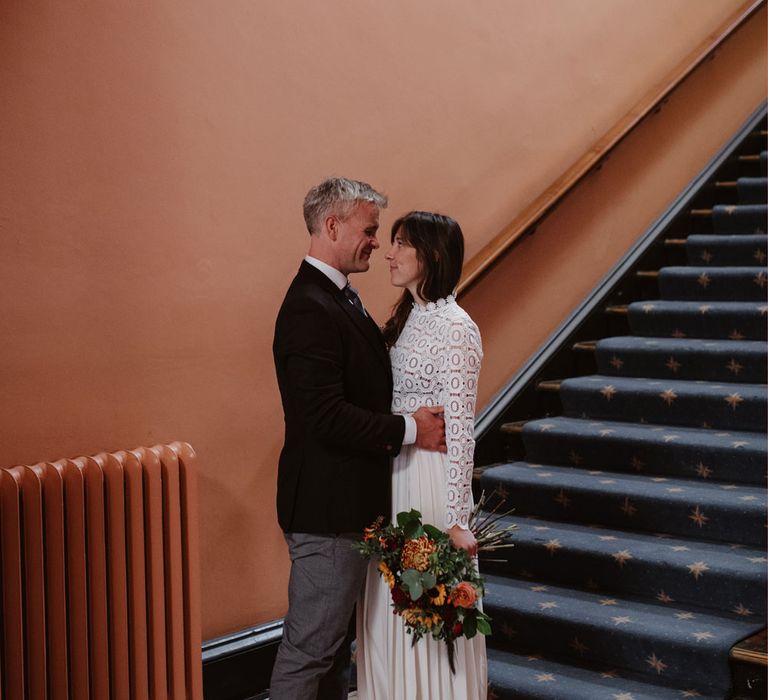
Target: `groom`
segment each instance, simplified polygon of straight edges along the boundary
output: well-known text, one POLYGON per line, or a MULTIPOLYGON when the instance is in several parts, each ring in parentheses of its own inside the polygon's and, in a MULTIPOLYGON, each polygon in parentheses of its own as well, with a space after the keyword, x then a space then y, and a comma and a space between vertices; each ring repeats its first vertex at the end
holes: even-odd
POLYGON ((278 469, 277 510, 292 561, 288 592, 289 606, 271 680, 270 700, 340 700, 347 697, 349 654, 354 606, 362 587, 368 562, 351 546, 378 516, 390 517, 390 460, 403 445, 414 444, 427 450, 446 451, 441 407, 422 408, 409 417, 391 415, 392 379, 389 359, 381 333, 347 280, 348 274, 367 271, 371 254, 378 248, 379 210, 387 206, 387 199, 365 182, 333 177, 311 189, 304 200, 304 218, 310 234, 309 252, 288 290, 276 322, 273 353, 285 420, 285 436, 278 469))

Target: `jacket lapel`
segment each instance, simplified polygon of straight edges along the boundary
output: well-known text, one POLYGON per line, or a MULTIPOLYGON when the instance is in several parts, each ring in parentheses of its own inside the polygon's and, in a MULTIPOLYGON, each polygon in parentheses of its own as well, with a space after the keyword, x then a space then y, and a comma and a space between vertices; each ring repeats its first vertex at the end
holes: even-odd
POLYGON ((300 275, 306 276, 331 294, 343 311, 351 320, 353 324, 371 345, 379 359, 384 365, 388 372, 392 371, 390 361, 381 332, 376 324, 370 316, 364 316, 352 305, 341 290, 325 275, 307 262, 303 261, 300 268, 300 275))
POLYGON ((390 361, 381 332, 376 324, 370 316, 365 316, 358 311, 349 301, 339 289, 335 299, 344 311, 352 320, 354 324, 362 333, 370 343, 376 352, 376 354, 389 371, 390 369, 390 361))

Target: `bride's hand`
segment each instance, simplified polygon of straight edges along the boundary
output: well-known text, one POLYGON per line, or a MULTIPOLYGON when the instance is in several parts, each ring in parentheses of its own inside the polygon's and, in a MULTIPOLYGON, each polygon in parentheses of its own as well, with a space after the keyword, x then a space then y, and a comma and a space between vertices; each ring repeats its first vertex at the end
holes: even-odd
POLYGON ((454 547, 465 550, 473 557, 477 555, 477 543, 474 535, 469 529, 462 529, 459 525, 455 525, 447 530, 450 540, 454 547))

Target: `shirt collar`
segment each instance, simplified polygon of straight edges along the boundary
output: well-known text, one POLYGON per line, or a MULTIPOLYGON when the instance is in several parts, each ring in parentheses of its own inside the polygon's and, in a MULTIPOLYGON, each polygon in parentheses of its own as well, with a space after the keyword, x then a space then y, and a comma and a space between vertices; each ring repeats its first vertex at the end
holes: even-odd
POLYGON ((341 291, 348 283, 347 277, 340 271, 328 264, 311 256, 307 255, 304 259, 307 263, 311 265, 327 276, 341 291))

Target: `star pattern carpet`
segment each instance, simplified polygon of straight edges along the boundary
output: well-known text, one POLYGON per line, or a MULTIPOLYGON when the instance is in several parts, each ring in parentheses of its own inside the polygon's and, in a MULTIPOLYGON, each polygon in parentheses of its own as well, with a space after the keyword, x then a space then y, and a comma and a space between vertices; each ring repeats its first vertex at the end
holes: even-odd
POLYGON ((647 676, 607 666, 585 664, 577 666, 559 662, 553 657, 545 657, 535 654, 528 655, 490 648, 488 663, 492 680, 489 690, 488 700, 499 700, 507 697, 522 700, 631 700, 682 700, 686 698, 697 698, 701 700, 715 700, 722 696, 698 690, 704 686, 697 683, 675 687, 653 683, 647 676))
POLYGON ((721 431, 703 427, 691 428, 677 426, 671 427, 562 417, 558 416, 529 422, 523 427, 523 438, 529 463, 577 466, 585 463, 595 468, 660 477, 674 477, 722 480, 727 479, 730 483, 762 486, 766 485, 766 465, 768 461, 768 443, 765 434, 757 432, 721 431))
POLYGON ((633 377, 612 377, 596 375, 563 380, 560 393, 565 414, 574 417, 603 418, 668 425, 699 426, 704 421, 713 428, 742 431, 759 431, 765 426, 768 415, 766 408, 767 389, 765 384, 740 384, 736 386, 723 382, 648 379, 633 377))
POLYGON ((637 335, 655 338, 671 337, 676 338, 723 339, 736 340, 765 340, 768 317, 768 303, 759 301, 712 301, 705 303, 698 301, 655 300, 651 302, 635 302, 629 305, 628 313, 631 330, 637 335))
POLYGON ((492 617, 494 633, 489 641, 489 699, 632 700, 730 697, 729 651, 734 644, 756 633, 766 625, 766 486, 768 402, 766 328, 768 324, 767 215, 765 176, 738 179, 739 204, 714 205, 709 222, 696 222, 685 245, 686 267, 676 263, 644 278, 658 282, 658 297, 635 300, 627 308, 628 334, 598 340, 593 348, 598 374, 562 378, 558 385, 562 414, 530 420, 521 428, 525 458, 484 468, 479 483, 505 509, 514 509, 500 524, 515 524, 513 548, 494 551, 480 559, 487 585, 485 611, 492 617))
POLYGON ((692 235, 687 238, 686 245, 686 251, 688 260, 691 265, 706 266, 720 266, 724 265, 743 266, 764 265, 768 257, 766 247, 766 236, 758 234, 749 234, 745 235, 692 235))
POLYGON ((638 338, 629 336, 608 338, 598 341, 595 354, 600 374, 633 377, 697 380, 705 376, 710 382, 764 383, 767 367, 764 342, 749 340, 740 341, 685 338, 638 338))

